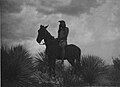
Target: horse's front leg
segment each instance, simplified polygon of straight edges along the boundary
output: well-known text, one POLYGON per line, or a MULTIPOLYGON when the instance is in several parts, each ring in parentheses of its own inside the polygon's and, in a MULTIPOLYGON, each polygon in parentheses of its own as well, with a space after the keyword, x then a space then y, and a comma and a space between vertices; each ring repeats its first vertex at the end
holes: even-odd
POLYGON ((53 59, 52 62, 51 66, 52 64, 52 76, 55 77, 55 59, 53 59))
POLYGON ((48 60, 49 70, 49 76, 50 78, 52 74, 51 71, 52 73, 52 68, 51 63, 52 63, 50 59, 48 60))
POLYGON ((52 77, 50 76, 55 75, 55 59, 49 58, 49 62, 48 60, 49 66, 49 76, 52 77))

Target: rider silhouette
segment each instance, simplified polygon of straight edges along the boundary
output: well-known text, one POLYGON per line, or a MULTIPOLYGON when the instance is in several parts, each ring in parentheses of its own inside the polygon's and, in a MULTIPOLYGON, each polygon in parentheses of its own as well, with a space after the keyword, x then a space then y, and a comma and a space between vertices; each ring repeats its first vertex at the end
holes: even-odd
POLYGON ((65 51, 65 47, 67 44, 67 39, 69 31, 69 29, 70 28, 66 27, 66 24, 64 20, 60 20, 59 23, 60 21, 58 33, 58 38, 57 38, 59 42, 59 44, 62 48, 62 65, 64 63, 65 51))

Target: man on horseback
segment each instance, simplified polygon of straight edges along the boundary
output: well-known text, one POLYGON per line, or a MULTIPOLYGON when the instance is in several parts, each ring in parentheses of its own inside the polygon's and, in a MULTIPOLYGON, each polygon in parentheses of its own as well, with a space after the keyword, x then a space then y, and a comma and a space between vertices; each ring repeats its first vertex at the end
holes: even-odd
POLYGON ((55 76, 55 65, 56 59, 60 59, 60 55, 62 55, 62 62, 63 62, 65 57, 66 57, 66 58, 71 65, 76 69, 74 70, 78 70, 77 67, 78 66, 81 64, 78 65, 79 62, 80 64, 81 53, 81 49, 75 45, 73 44, 71 44, 67 45, 67 38, 69 31, 69 30, 66 26, 65 22, 63 20, 59 21, 60 23, 58 33, 58 38, 56 39, 48 32, 47 28, 48 26, 41 25, 38 31, 38 35, 36 39, 37 42, 40 43, 41 43, 43 39, 45 42, 46 48, 45 52, 48 58, 49 74, 50 77, 55 76), (61 45, 61 49, 59 49, 59 48, 61 45), (78 63, 76 62, 77 60, 78 62, 78 63), (60 46, 58 46, 59 44, 60 46), (62 54, 60 53, 62 52, 62 54), (61 50, 62 48, 62 51, 61 50))
POLYGON ((69 31, 69 28, 67 26, 66 28, 66 24, 64 20, 60 20, 59 23, 60 21, 58 33, 58 38, 57 39, 59 43, 60 47, 62 47, 62 65, 64 63, 65 51, 65 47, 67 44, 67 39, 69 31))

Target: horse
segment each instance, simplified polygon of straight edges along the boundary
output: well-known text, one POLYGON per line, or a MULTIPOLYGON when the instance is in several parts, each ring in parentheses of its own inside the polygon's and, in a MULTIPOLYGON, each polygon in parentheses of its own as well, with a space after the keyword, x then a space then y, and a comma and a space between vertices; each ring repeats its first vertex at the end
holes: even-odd
MULTIPOLYGON (((61 60, 62 58, 62 49, 59 45, 59 44, 58 40, 51 35, 48 31, 47 29, 48 25, 47 26, 41 25, 40 26, 40 27, 38 31, 38 35, 36 41, 40 44, 43 39, 44 39, 45 44, 46 46, 46 50, 45 52, 48 57, 49 72, 50 77, 52 74, 55 74, 55 65, 56 59, 61 60)), ((65 55, 64 60, 67 59, 68 61, 74 68, 76 70, 78 66, 79 63, 80 65, 81 55, 81 49, 75 45, 74 44, 70 44, 66 46, 65 49, 65 55)))

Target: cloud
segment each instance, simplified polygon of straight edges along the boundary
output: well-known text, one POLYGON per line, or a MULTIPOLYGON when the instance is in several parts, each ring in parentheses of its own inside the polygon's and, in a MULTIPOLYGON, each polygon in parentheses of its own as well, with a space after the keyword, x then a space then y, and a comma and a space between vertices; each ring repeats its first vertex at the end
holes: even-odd
POLYGON ((100 5, 101 4, 97 2, 99 1, 93 0, 31 0, 32 2, 30 3, 29 1, 28 5, 30 5, 36 7, 36 10, 41 13, 48 14, 46 15, 58 13, 69 15, 77 15, 82 13, 89 12, 89 11, 91 8, 92 7, 96 7, 100 5))
POLYGON ((0 3, 1 3, 2 11, 2 12, 7 13, 19 13, 21 10, 22 12, 23 6, 27 5, 35 7, 37 11, 41 13, 48 14, 48 15, 51 14, 60 13, 68 15, 78 15, 80 13, 89 12, 90 8, 92 7, 96 7, 100 5, 102 3, 98 3, 98 1, 96 0, 1 0, 0 3))
POLYGON ((36 53, 41 51, 42 53, 45 49, 45 45, 39 45, 33 37, 32 39, 28 40, 26 40, 22 41, 23 46, 27 49, 28 49, 30 53, 34 55, 35 53, 36 55, 36 53), (29 44, 29 45, 28 46, 28 44, 29 44))
POLYGON ((4 12, 7 13, 19 13, 22 9, 22 5, 25 3, 23 1, 25 0, 0 0, 1 6, 2 9, 1 9, 4 14, 4 12))
POLYGON ((70 4, 65 6, 58 7, 56 8, 56 12, 57 12, 69 15, 75 15, 80 14, 85 12, 89 12, 89 11, 91 7, 95 7, 99 6, 99 5, 96 0, 72 0, 70 4))
POLYGON ((23 40, 19 41, 11 39, 4 38, 3 40, 2 38, 2 45, 6 45, 10 47, 12 46, 21 45, 27 49, 30 53, 34 55, 35 53, 36 55, 36 52, 42 51, 42 53, 45 49, 45 45, 43 46, 44 45, 39 45, 34 38, 32 38, 28 40, 23 40))
POLYGON ((113 41, 119 39, 120 39, 120 30, 118 30, 117 28, 113 30, 109 30, 105 33, 103 35, 101 39, 103 40, 101 41, 113 41))
MULTIPOLYGON (((5 13, 2 17, 2 21, 1 25, 2 31, 2 38, 4 38, 16 40, 22 40, 29 39, 34 37, 35 38, 37 34, 37 32, 36 32, 38 28, 37 24, 39 23, 44 24, 50 24, 49 29, 50 32, 55 36, 57 36, 58 22, 56 21, 60 19, 63 17, 63 13, 64 14, 70 13, 68 9, 70 8, 66 9, 66 13, 65 12, 61 10, 68 7, 70 7, 72 11, 72 7, 73 9, 73 11, 78 7, 82 5, 83 2, 85 5, 89 3, 91 7, 92 5, 92 1, 94 2, 94 0, 90 1, 87 2, 87 0, 66 0, 68 1, 64 0, 1 0, 2 8, 3 13, 5 13), (50 14, 48 13, 43 14, 45 10, 45 12, 51 12, 50 14), (39 10, 40 10, 40 13, 38 13, 37 10, 39 10), (59 9, 60 7, 61 9, 60 11, 59 9), (45 15, 48 14, 50 15, 45 15), (34 9, 38 9, 36 10, 34 9), (55 14, 56 13, 58 14, 55 14)), ((71 13, 68 15, 76 14, 75 12, 71 12, 70 10, 71 13)), ((67 21, 70 21, 70 19, 67 19, 67 21)), ((76 12, 80 10, 79 8, 76 12)), ((69 16, 65 16, 67 17, 63 19, 65 19, 69 16)), ((79 24, 78 25, 79 27, 79 24)))
POLYGON ((57 24, 58 24, 57 20, 61 19, 61 15, 57 14, 45 15, 37 12, 34 7, 26 6, 22 8, 24 9, 19 13, 16 13, 4 14, 2 18, 1 29, 2 27, 2 39, 11 39, 19 41, 22 40, 27 40, 32 38, 36 38, 37 36, 37 31, 39 27, 40 24, 46 24, 44 25, 50 24, 49 28, 48 29, 52 34, 53 35, 57 36, 57 24))
MULTIPOLYGON (((53 10, 64 7, 70 7, 71 9, 70 13, 71 11, 74 15, 74 10, 72 10, 72 7, 78 9, 76 8, 80 6, 78 5, 85 7, 83 8, 93 7, 97 5, 97 1, 93 0, 88 0, 90 1, 84 0, 67 0, 69 1, 63 0, 26 0, 24 3, 27 4, 22 7, 22 11, 18 13, 6 14, 4 15, 2 23, 2 36, 5 38, 10 38, 18 40, 22 40, 26 39, 35 38, 37 35, 38 24, 50 24, 49 28, 48 29, 53 36, 57 36, 58 24, 57 20, 58 21, 60 19, 65 19, 66 23, 67 23, 70 30, 69 38, 76 38, 79 37, 80 39, 78 42, 77 40, 73 41, 72 39, 69 40, 74 42, 81 43, 85 42, 86 43, 92 42, 95 40, 93 39, 100 40, 101 36, 109 30, 115 29, 114 26, 115 26, 114 22, 116 22, 116 19, 120 17, 118 16, 114 16, 115 12, 115 9, 111 9, 114 7, 113 2, 107 2, 96 8, 90 9, 91 14, 83 13, 79 16, 71 15, 73 14, 68 15, 64 15, 65 13, 63 12, 64 14, 60 14, 58 13, 56 14, 52 13, 48 15, 46 15, 40 12, 40 13, 37 12, 35 6, 39 7, 44 10, 43 8, 46 7, 46 9, 49 8, 53 8, 53 10), (88 7, 86 6, 88 3, 88 7)), ((18 0, 4 0, 8 2, 13 1, 17 3, 19 2, 18 0)), ((76 12, 78 11, 79 13, 80 9, 79 8, 76 12)), ((119 24, 120 23, 119 21, 115 24, 119 24)), ((24 0, 20 1, 22 3, 24 2, 22 1, 24 0)), ((116 9, 118 8, 117 6, 116 9)), ((116 12, 118 11, 117 9, 116 12)), ((57 10, 55 11, 57 12, 57 10)))
POLYGON ((79 46, 91 44, 95 41, 94 40, 93 32, 89 31, 89 29, 87 27, 86 22, 87 24, 87 19, 89 16, 89 15, 84 13, 83 15, 82 13, 82 15, 78 17, 79 16, 71 16, 71 18, 68 18, 71 20, 67 22, 67 26, 69 27, 70 33, 69 31, 68 41, 69 43, 73 43, 79 45, 79 46))
POLYGON ((37 30, 36 26, 38 21, 40 20, 36 19, 36 13, 34 9, 35 8, 25 7, 21 12, 17 14, 17 13, 8 14, 4 14, 3 18, 2 16, 2 20, 1 27, 2 25, 1 29, 2 27, 2 38, 12 39, 15 40, 19 40, 28 39, 34 37, 35 37, 36 31, 35 33, 35 29, 37 32, 37 30))
POLYGON ((116 0, 115 6, 116 5, 113 10, 116 12, 112 13, 115 15, 115 20, 116 18, 115 25, 118 29, 120 26, 120 1, 118 0, 116 0))
MULTIPOLYGON (((119 3, 115 1, 117 0, 113 1, 115 0, 107 0, 106 3, 103 4, 97 8, 94 8, 90 10, 91 15, 90 13, 89 16, 86 20, 87 21, 86 25, 89 31, 92 32, 93 32, 93 36, 95 37, 95 40, 99 42, 99 41, 103 41, 103 39, 107 37, 110 36, 111 31, 112 32, 116 32, 116 30, 117 28, 119 32, 119 29, 120 27, 116 26, 120 23, 119 16, 117 15, 120 11, 119 12, 120 8, 120 5, 117 4, 119 3), (107 36, 106 35, 107 33, 107 36)), ((114 37, 114 36, 112 33, 113 37, 114 37)), ((118 37, 118 32, 117 34, 118 37)), ((120 4, 120 1, 119 2, 120 4)))
POLYGON ((22 20, 14 17, 9 16, 11 15, 7 15, 3 17, 2 20, 1 26, 2 30, 2 37, 9 38, 13 38, 14 40, 14 35, 16 34, 15 31, 17 29, 17 25, 18 27, 20 22, 21 24, 22 20))
POLYGON ((95 55, 100 57, 104 60, 106 60, 104 61, 108 64, 111 64, 112 62, 112 57, 117 56, 118 56, 120 49, 119 51, 119 46, 117 45, 116 47, 116 42, 103 42, 101 43, 100 41, 99 43, 95 43, 89 46, 86 46, 82 48, 82 53, 86 54, 95 55))
POLYGON ((55 11, 54 11, 56 7, 60 7, 66 5, 67 5, 72 1, 70 0, 29 0, 31 1, 26 1, 26 5, 29 5, 35 7, 38 12, 43 13, 47 15, 52 14, 54 14, 55 11))

